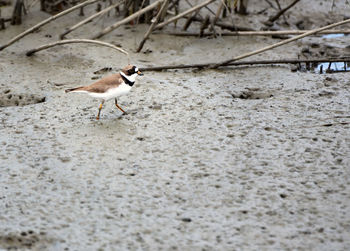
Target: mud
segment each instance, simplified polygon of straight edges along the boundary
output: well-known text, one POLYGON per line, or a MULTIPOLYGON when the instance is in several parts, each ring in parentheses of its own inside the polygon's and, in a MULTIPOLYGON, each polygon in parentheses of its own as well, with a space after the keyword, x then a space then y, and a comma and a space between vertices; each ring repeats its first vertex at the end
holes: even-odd
MULTIPOLYGON (((128 96, 121 97, 118 102, 129 114, 125 116, 108 101, 103 109, 100 121, 95 120, 99 102, 81 94, 65 94, 64 89, 91 83, 96 79, 116 71, 128 63, 128 58, 109 49, 87 45, 70 45, 39 52, 32 57, 25 57, 25 51, 36 45, 51 41, 63 27, 79 17, 73 14, 23 39, 0 53, 1 132, 0 137, 0 249, 65 250, 124 250, 129 249, 160 250, 348 250, 350 229, 350 84, 349 73, 317 74, 291 71, 289 66, 239 67, 232 69, 192 71, 145 72, 128 96), (9 94, 14 98, 22 97, 23 103, 10 103, 9 94)), ((105 37, 105 41, 114 41, 130 52, 130 62, 139 66, 220 61, 276 42, 273 38, 176 38, 164 35, 153 35, 143 49, 148 53, 134 54, 146 26, 136 27, 125 26, 105 37)), ((331 3, 316 0, 318 8, 304 3, 296 7, 299 17, 314 16, 317 22, 305 17, 308 25, 320 26, 349 12, 349 5, 338 6, 328 15, 331 3)), ((317 40, 320 44, 329 43, 329 38, 312 37, 254 57, 259 58, 295 58, 303 47, 317 40)), ((0 45, 9 38, 46 17, 43 13, 31 12, 25 24, 18 27, 12 26, 0 32, 0 45)), ((107 17, 73 34, 83 37, 93 28, 99 29, 110 21, 107 17)), ((343 47, 344 38, 340 37, 330 41, 334 46, 343 47)), ((265 6, 253 5, 252 13, 265 6)), ((250 24, 249 19, 241 18, 242 24, 250 24)))

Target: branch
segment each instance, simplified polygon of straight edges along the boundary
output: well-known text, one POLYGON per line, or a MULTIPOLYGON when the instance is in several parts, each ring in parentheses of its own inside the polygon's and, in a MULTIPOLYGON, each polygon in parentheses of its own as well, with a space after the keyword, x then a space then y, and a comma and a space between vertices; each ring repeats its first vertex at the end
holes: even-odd
POLYGON ((158 22, 162 14, 164 9, 168 2, 168 0, 165 0, 162 5, 157 15, 156 16, 154 21, 150 26, 148 30, 144 36, 143 40, 141 41, 137 50, 137 52, 140 52, 142 49, 144 44, 153 30, 155 26, 158 22))
POLYGON ((55 46, 60 45, 71 43, 90 43, 108 47, 112 48, 128 56, 129 56, 128 52, 127 52, 124 50, 109 43, 95 40, 83 39, 72 39, 68 40, 63 40, 48 44, 46 44, 30 50, 26 52, 27 57, 28 56, 32 56, 35 53, 39 51, 47 49, 55 46))
MULTIPOLYGON (((308 63, 341 62, 345 62, 350 61, 350 57, 342 57, 340 58, 333 58, 299 59, 288 59, 266 60, 244 61, 236 62, 232 62, 227 64, 227 66, 253 65, 279 64, 291 64, 304 63, 308 63)), ((210 67, 213 63, 207 63, 203 64, 190 64, 186 65, 158 66, 154 66, 142 68, 139 69, 142 71, 158 71, 174 69, 202 68, 206 68, 210 67)))
MULTIPOLYGON (((218 22, 215 22, 215 26, 218 26, 222 28, 223 29, 227 29, 233 31, 254 31, 254 29, 246 27, 237 26, 224 22, 220 21, 216 21, 218 22)), ((194 21, 203 22, 204 19, 197 16, 196 15, 193 19, 194 21)))
POLYGON ((220 63, 214 64, 211 68, 215 69, 221 66, 223 66, 235 61, 255 55, 263 52, 286 44, 297 40, 314 34, 318 32, 332 28, 341 25, 348 23, 350 23, 350 19, 346 19, 346 20, 336 23, 319 28, 309 31, 297 36, 285 40, 277 43, 252 52, 246 53, 233 58, 233 59, 226 60, 220 63))
POLYGON ((174 22, 179 19, 207 5, 217 0, 208 0, 204 2, 195 6, 194 7, 187 10, 169 19, 168 20, 161 23, 157 25, 154 29, 155 30, 163 28, 164 26, 172 22, 174 22))
POLYGON ((273 22, 275 21, 289 9, 294 6, 294 5, 300 1, 301 0, 295 0, 295 1, 290 4, 290 5, 285 8, 281 10, 274 16, 269 18, 268 21, 273 22))
MULTIPOLYGON (((311 31, 309 30, 285 30, 283 31, 245 31, 227 32, 223 32, 219 34, 222 36, 264 36, 285 35, 298 35, 311 31)), ((198 32, 156 32, 153 34, 162 34, 178 36, 199 36, 198 32)), ((350 30, 325 30, 316 33, 313 35, 336 34, 350 34, 350 30)), ((210 32, 205 32, 207 33, 203 33, 203 36, 210 36, 214 35, 210 32)))
POLYGON ((148 11, 153 9, 153 8, 157 7, 158 4, 163 2, 165 0, 157 0, 157 1, 150 5, 142 9, 127 17, 122 20, 117 22, 112 25, 107 27, 102 31, 93 37, 93 39, 99 38, 103 36, 117 28, 122 25, 134 19, 148 11))
POLYGON ((50 22, 79 8, 96 2, 101 0, 89 0, 82 3, 72 7, 64 11, 63 11, 56 15, 52 16, 49 18, 43 21, 21 33, 15 37, 13 38, 4 45, 2 46, 0 46, 0 51, 1 51, 15 42, 19 40, 25 36, 37 30, 41 27, 50 22))
MULTIPOLYGON (((281 11, 282 10, 281 6, 279 2, 279 0, 275 0, 275 1, 277 5, 279 10, 281 11)), ((283 12, 282 16, 283 14, 284 22, 287 23, 286 17, 285 16, 283 12)))
POLYGON ((198 13, 199 15, 200 9, 199 9, 193 13, 190 17, 188 17, 186 22, 184 26, 183 25, 183 30, 186 31, 190 25, 194 20, 194 18, 198 13))
POLYGON ((58 37, 60 37, 60 39, 64 39, 67 34, 73 31, 83 25, 87 23, 93 19, 109 11, 114 8, 118 7, 119 5, 123 3, 123 0, 119 0, 118 3, 117 3, 106 8, 96 13, 85 19, 73 26, 68 29, 58 37))

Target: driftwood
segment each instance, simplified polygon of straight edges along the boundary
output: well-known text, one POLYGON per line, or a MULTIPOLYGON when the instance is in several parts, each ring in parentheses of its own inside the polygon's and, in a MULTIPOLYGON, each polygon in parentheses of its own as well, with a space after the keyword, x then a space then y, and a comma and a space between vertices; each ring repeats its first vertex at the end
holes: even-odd
MULTIPOLYGON (((282 31, 245 31, 227 32, 223 32, 218 34, 218 35, 223 36, 265 36, 286 35, 298 35, 306 33, 304 32, 308 32, 311 30, 286 30, 282 31)), ((156 32, 153 34, 162 34, 178 36, 199 36, 198 32, 156 32)), ((313 35, 337 34, 350 34, 350 30, 323 30, 325 31, 321 31, 314 34, 313 35)), ((205 32, 201 35, 206 36, 211 36, 214 34, 209 32, 205 32)))
POLYGON ((190 14, 198 9, 199 9, 217 0, 208 0, 204 2, 195 6, 194 7, 187 10, 165 21, 159 24, 154 28, 155 30, 163 28, 165 26, 170 23, 174 22, 183 17, 189 14, 190 14))
POLYGON ((50 22, 56 19, 73 11, 83 6, 85 6, 96 2, 101 0, 89 0, 82 3, 72 7, 64 11, 63 11, 56 15, 52 16, 49 18, 43 21, 21 33, 15 37, 13 38, 4 45, 2 46, 0 46, 0 51, 6 48, 12 44, 19 40, 25 36, 37 30, 41 27, 50 22))
POLYGON ((162 5, 153 22, 150 26, 148 30, 144 36, 142 41, 141 41, 137 50, 137 52, 140 52, 142 49, 144 45, 144 44, 153 30, 155 26, 158 22, 165 8, 168 4, 168 0, 165 0, 162 5))
POLYGON ((157 0, 157 1, 150 5, 142 9, 127 17, 120 21, 119 21, 112 25, 106 28, 93 37, 93 39, 96 39, 101 37, 114 30, 120 26, 131 21, 132 20, 149 11, 153 9, 158 6, 158 4, 163 2, 165 0, 157 0))
POLYGON ((128 52, 120 48, 109 43, 95 40, 83 39, 71 39, 69 40, 64 40, 53 42, 55 43, 46 44, 30 50, 26 52, 27 57, 28 56, 32 56, 35 53, 39 51, 47 49, 55 46, 60 45, 71 43, 90 43, 103 46, 109 47, 114 49, 128 56, 129 56, 128 52))
POLYGON ((213 65, 213 66, 210 67, 214 69, 216 68, 227 65, 228 63, 252 56, 253 55, 259 54, 266 51, 286 44, 297 40, 311 35, 324 30, 328 30, 328 29, 348 23, 350 23, 350 19, 346 19, 346 20, 329 25, 309 31, 297 36, 282 41, 277 43, 252 52, 246 53, 233 58, 213 65))
MULTIPOLYGON (((288 59, 266 60, 259 60, 249 61, 231 62, 227 64, 227 66, 231 66, 252 65, 264 65, 269 64, 267 65, 276 64, 288 64, 311 63, 317 63, 340 62, 348 62, 350 61, 350 57, 341 57, 339 58, 325 58, 303 59, 288 59)), ((141 71, 158 71, 174 69, 182 69, 197 68, 201 69, 210 67, 213 63, 206 63, 202 64, 197 64, 177 65, 159 66, 155 66, 140 68, 141 71)))
POLYGON ((124 0, 120 0, 119 2, 104 9, 94 14, 78 23, 66 30, 64 33, 60 34, 60 39, 64 39, 67 34, 73 31, 78 28, 87 23, 93 19, 113 9, 114 8, 118 7, 120 5, 124 2, 124 0))

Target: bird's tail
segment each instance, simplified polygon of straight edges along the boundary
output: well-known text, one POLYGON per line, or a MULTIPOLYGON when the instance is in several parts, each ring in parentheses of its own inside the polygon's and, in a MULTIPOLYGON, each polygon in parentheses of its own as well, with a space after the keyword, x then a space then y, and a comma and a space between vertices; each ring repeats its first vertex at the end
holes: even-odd
POLYGON ((82 87, 75 87, 77 88, 66 89, 65 92, 66 93, 77 91, 80 91, 82 87))

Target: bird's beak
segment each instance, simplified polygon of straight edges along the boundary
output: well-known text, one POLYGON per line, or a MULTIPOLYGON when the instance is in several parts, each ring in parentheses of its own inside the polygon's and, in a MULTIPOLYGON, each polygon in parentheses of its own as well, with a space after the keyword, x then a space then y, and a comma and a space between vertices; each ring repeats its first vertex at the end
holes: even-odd
POLYGON ((145 75, 140 71, 137 71, 137 74, 141 76, 145 75))

